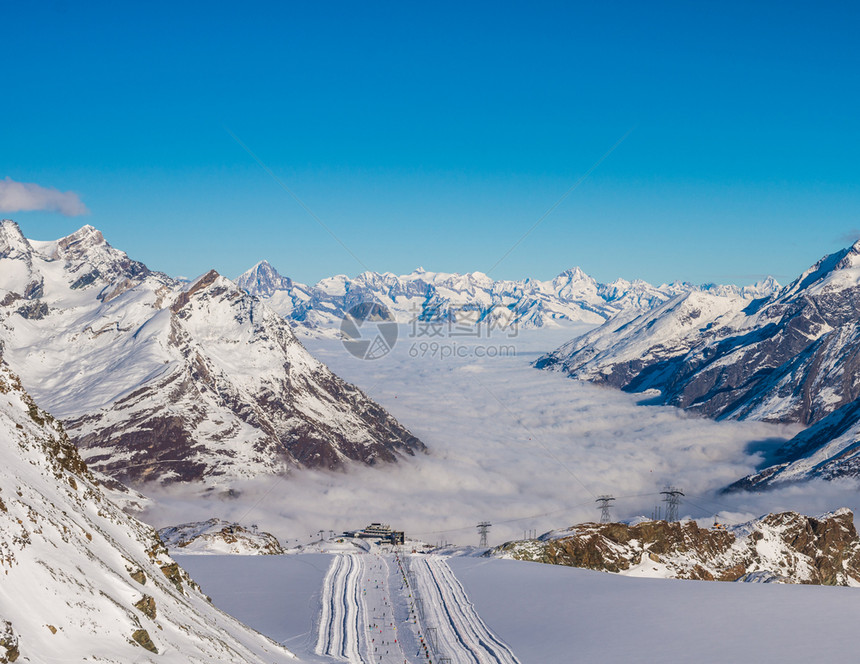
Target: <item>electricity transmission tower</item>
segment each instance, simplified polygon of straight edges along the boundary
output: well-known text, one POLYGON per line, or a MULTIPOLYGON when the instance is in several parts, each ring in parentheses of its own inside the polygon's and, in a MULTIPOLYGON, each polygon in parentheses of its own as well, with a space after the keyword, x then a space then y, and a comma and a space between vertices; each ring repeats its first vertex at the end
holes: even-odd
POLYGON ((480 540, 479 547, 484 548, 488 546, 487 536, 490 528, 492 524, 485 521, 478 524, 477 528, 480 535, 480 540))
POLYGON ((678 510, 681 500, 681 496, 685 495, 681 489, 671 486, 667 486, 664 490, 659 493, 666 496, 663 501, 666 503, 666 521, 670 522, 678 520, 678 510))
POLYGON ((601 512, 600 523, 611 523, 610 507, 610 503, 616 499, 610 495, 602 495, 597 497, 596 501, 601 512))

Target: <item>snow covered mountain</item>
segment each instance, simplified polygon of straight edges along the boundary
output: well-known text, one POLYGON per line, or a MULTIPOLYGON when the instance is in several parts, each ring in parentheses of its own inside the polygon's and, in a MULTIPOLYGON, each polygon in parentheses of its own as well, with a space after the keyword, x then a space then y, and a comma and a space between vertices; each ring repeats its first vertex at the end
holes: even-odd
POLYGON ((699 527, 695 522, 644 521, 631 525, 624 523, 587 523, 547 533, 535 540, 509 542, 493 550, 490 555, 600 570, 633 576, 730 581, 796 583, 853 586, 860 586, 860 543, 850 510, 844 509, 815 518, 792 512, 770 514, 741 525, 708 529, 699 527))
POLYGON ((216 609, 170 556, 152 529, 123 512, 105 496, 59 423, 37 406, 2 359, 0 364, 0 515, 0 662, 166 662, 203 664, 218 661, 269 664, 296 660, 288 651, 216 609))
POLYGON ((297 466, 336 468, 351 460, 368 464, 394 461, 401 455, 423 450, 425 446, 355 386, 345 383, 307 353, 282 317, 213 271, 188 284, 150 270, 106 243, 100 232, 89 226, 55 242, 27 241, 14 221, 0 222, 0 334, 5 358, 39 405, 61 419, 89 465, 123 481, 205 481, 213 485, 264 473, 280 473, 297 466))
POLYGON ((647 313, 620 316, 538 360, 538 367, 564 371, 573 376, 637 392, 652 389, 661 390, 661 401, 715 417, 812 424, 857 397, 860 388, 845 370, 855 344, 855 324, 860 305, 860 244, 822 259, 789 285, 768 298, 749 301, 733 295, 726 296, 700 291, 684 294, 647 313))
POLYGON ((494 280, 480 272, 463 274, 427 272, 420 268, 410 274, 399 276, 389 273, 365 272, 353 279, 340 275, 325 279, 313 286, 304 285, 282 276, 265 260, 238 277, 236 283, 244 290, 263 299, 275 310, 298 326, 309 328, 336 328, 346 312, 356 305, 370 301, 384 304, 397 322, 428 321, 445 321, 489 325, 499 329, 517 327, 525 329, 559 325, 564 322, 581 322, 599 324, 622 311, 650 309, 680 294, 698 290, 730 292, 743 297, 755 297, 772 292, 778 286, 772 279, 742 290, 734 286, 707 285, 700 288, 682 282, 656 287, 640 280, 628 281, 619 279, 607 284, 601 284, 578 268, 568 270, 549 281, 527 279, 519 281, 494 280))
POLYGON ((703 292, 686 293, 647 313, 622 315, 537 361, 536 366, 565 372, 574 377, 618 387, 631 392, 660 391, 656 401, 685 408, 711 417, 800 423, 814 426, 787 443, 778 454, 780 464, 749 480, 757 483, 817 476, 829 478, 860 474, 860 458, 855 458, 860 422, 860 380, 857 369, 860 364, 860 242, 820 260, 784 289, 766 298, 750 301, 703 292))

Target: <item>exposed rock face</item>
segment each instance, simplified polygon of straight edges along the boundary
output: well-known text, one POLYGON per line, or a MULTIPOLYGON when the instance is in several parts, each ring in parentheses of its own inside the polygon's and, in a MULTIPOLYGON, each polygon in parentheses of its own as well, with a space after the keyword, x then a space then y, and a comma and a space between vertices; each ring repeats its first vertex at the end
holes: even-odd
MULTIPOLYGON (((536 367, 566 372, 573 377, 614 386, 631 392, 660 391, 656 402, 678 406, 710 417, 821 425, 789 442, 779 453, 779 462, 787 466, 765 470, 766 483, 815 476, 828 478, 860 475, 860 461, 856 457, 860 386, 860 243, 820 260, 786 288, 764 299, 751 302, 701 292, 684 295, 644 315, 620 317, 538 360, 536 367), (836 437, 843 437, 838 446, 828 446, 836 437)), ((752 477, 746 482, 753 485, 760 480, 752 477)))
POLYGON ((159 529, 159 536, 168 548, 176 553, 211 554, 272 555, 285 553, 276 537, 266 532, 259 532, 254 528, 249 529, 237 524, 213 518, 207 521, 190 523, 159 529))
POLYGON ((20 654, 18 647, 18 638, 12 626, 11 622, 4 620, 0 620, 0 664, 6 664, 16 662, 20 654))
POLYGON ((152 641, 146 629, 138 629, 133 632, 131 636, 132 640, 145 649, 158 655, 158 649, 152 641))
POLYGON ((808 517, 791 512, 772 514, 740 526, 717 529, 700 528, 695 522, 644 521, 635 525, 585 523, 566 530, 548 533, 537 540, 510 542, 494 550, 492 555, 634 575, 722 581, 775 581, 793 583, 860 586, 860 543, 850 510, 843 509, 819 518, 808 517))
POLYGON ((212 607, 189 576, 172 559, 154 530, 128 515, 106 498, 58 421, 37 407, 5 363, 0 360, 0 490, 3 500, 0 519, 0 662, 96 661, 116 664, 151 660, 141 649, 160 653, 158 661, 177 664, 229 661, 265 664, 294 661, 292 654, 212 607))
POLYGON ((730 292, 745 298, 768 296, 778 285, 772 279, 748 288, 709 285, 698 287, 683 283, 654 286, 641 280, 629 281, 619 279, 608 284, 601 284, 578 268, 569 269, 548 282, 529 279, 519 281, 495 280, 480 272, 464 274, 433 273, 419 269, 409 274, 398 276, 391 273, 364 272, 353 279, 340 275, 325 279, 312 286, 301 284, 281 275, 265 260, 237 278, 236 283, 246 291, 260 297, 297 326, 314 329, 336 328, 347 311, 363 303, 372 302, 383 304, 401 324, 418 320, 472 324, 479 322, 491 329, 536 328, 567 322, 599 323, 622 311, 651 309, 681 293, 699 290, 724 293, 730 292))
POLYGON ((135 607, 148 617, 154 621, 157 616, 157 607, 154 598, 148 595, 144 595, 139 601, 134 604, 135 607))
POLYGON ((152 271, 107 244, 99 231, 88 226, 57 242, 29 242, 12 221, 0 223, 0 302, 10 302, 0 309, 0 336, 7 360, 40 405, 60 417, 88 464, 122 481, 204 481, 215 485, 265 473, 283 473, 294 467, 339 468, 349 461, 370 464, 396 461, 400 456, 425 451, 422 443, 357 388, 339 379, 304 350, 283 318, 212 270, 189 285, 152 271))

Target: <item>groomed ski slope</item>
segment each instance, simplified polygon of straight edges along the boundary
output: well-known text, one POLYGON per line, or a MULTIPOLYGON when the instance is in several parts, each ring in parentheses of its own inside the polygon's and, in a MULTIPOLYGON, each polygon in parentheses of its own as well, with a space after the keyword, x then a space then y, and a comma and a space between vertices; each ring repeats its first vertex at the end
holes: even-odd
POLYGON ((364 605, 359 596, 359 582, 363 575, 363 567, 360 556, 350 554, 335 556, 324 580, 322 598, 322 606, 316 650, 317 654, 330 656, 335 659, 358 664, 367 660, 359 654, 359 634, 365 623, 363 613, 364 605))
POLYGON ((397 554, 366 554, 350 553, 335 555, 323 582, 315 654, 351 664, 397 664, 419 662, 449 661, 453 664, 520 664, 510 649, 487 628, 445 561, 438 556, 407 556, 405 561, 397 554))
POLYGON ((440 657, 446 657, 455 664, 520 664, 507 645, 490 631, 478 614, 460 582, 456 578, 445 560, 435 555, 407 557, 414 595, 421 599, 419 619, 429 637, 431 628, 436 627, 436 638, 430 637, 430 649, 440 657))

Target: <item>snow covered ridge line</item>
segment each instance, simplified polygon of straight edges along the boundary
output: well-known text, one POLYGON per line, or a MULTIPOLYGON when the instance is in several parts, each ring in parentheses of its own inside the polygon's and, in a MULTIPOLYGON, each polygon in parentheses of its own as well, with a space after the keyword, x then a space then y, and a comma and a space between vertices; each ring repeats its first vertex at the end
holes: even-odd
POLYGON ((172 559, 153 529, 128 515, 106 497, 57 420, 38 408, 6 364, 0 361, 0 535, 0 662, 73 662, 96 661, 108 663, 151 662, 207 664, 215 661, 269 664, 295 661, 293 654, 213 607, 182 568, 172 559))
POLYGON ((281 275, 267 261, 262 261, 235 279, 236 283, 247 292, 260 298, 298 327, 317 329, 336 328, 345 314, 357 305, 366 302, 375 302, 388 307, 397 323, 410 323, 416 320, 490 324, 499 329, 556 326, 563 322, 581 322, 597 324, 623 311, 650 309, 682 293, 701 290, 720 296, 733 296, 750 299, 768 296, 780 287, 771 277, 745 288, 709 284, 698 286, 679 282, 654 286, 643 281, 618 279, 608 284, 599 283, 577 267, 566 271, 549 281, 526 279, 517 281, 495 280, 480 272, 461 274, 427 272, 420 268, 409 274, 397 276, 391 273, 365 272, 352 279, 342 274, 325 279, 312 286, 299 283, 281 275))
POLYGON ((649 312, 623 314, 538 360, 536 366, 633 392, 651 392, 655 402, 677 406, 717 419, 745 419, 813 425, 783 446, 774 456, 775 465, 743 480, 748 487, 821 477, 825 479, 860 476, 860 381, 855 380, 860 362, 860 242, 821 259, 786 287, 767 298, 750 302, 736 298, 718 298, 702 291, 679 296, 649 312))
POLYGON ((59 418, 91 467, 127 483, 193 481, 226 488, 236 479, 288 472, 296 467, 345 468, 350 461, 374 466, 425 451, 424 445, 382 408, 309 355, 282 317, 213 270, 189 284, 150 270, 107 243, 99 231, 89 226, 52 243, 27 240, 13 221, 0 222, 0 338, 5 358, 39 405, 59 418))
POLYGON ((537 539, 509 542, 491 551, 491 556, 586 568, 632 576, 706 580, 792 583, 852 586, 860 586, 860 540, 854 526, 852 512, 845 508, 819 517, 808 517, 792 512, 770 514, 738 526, 702 528, 694 522, 643 521, 632 525, 621 523, 585 523, 563 530, 546 533, 537 539))

